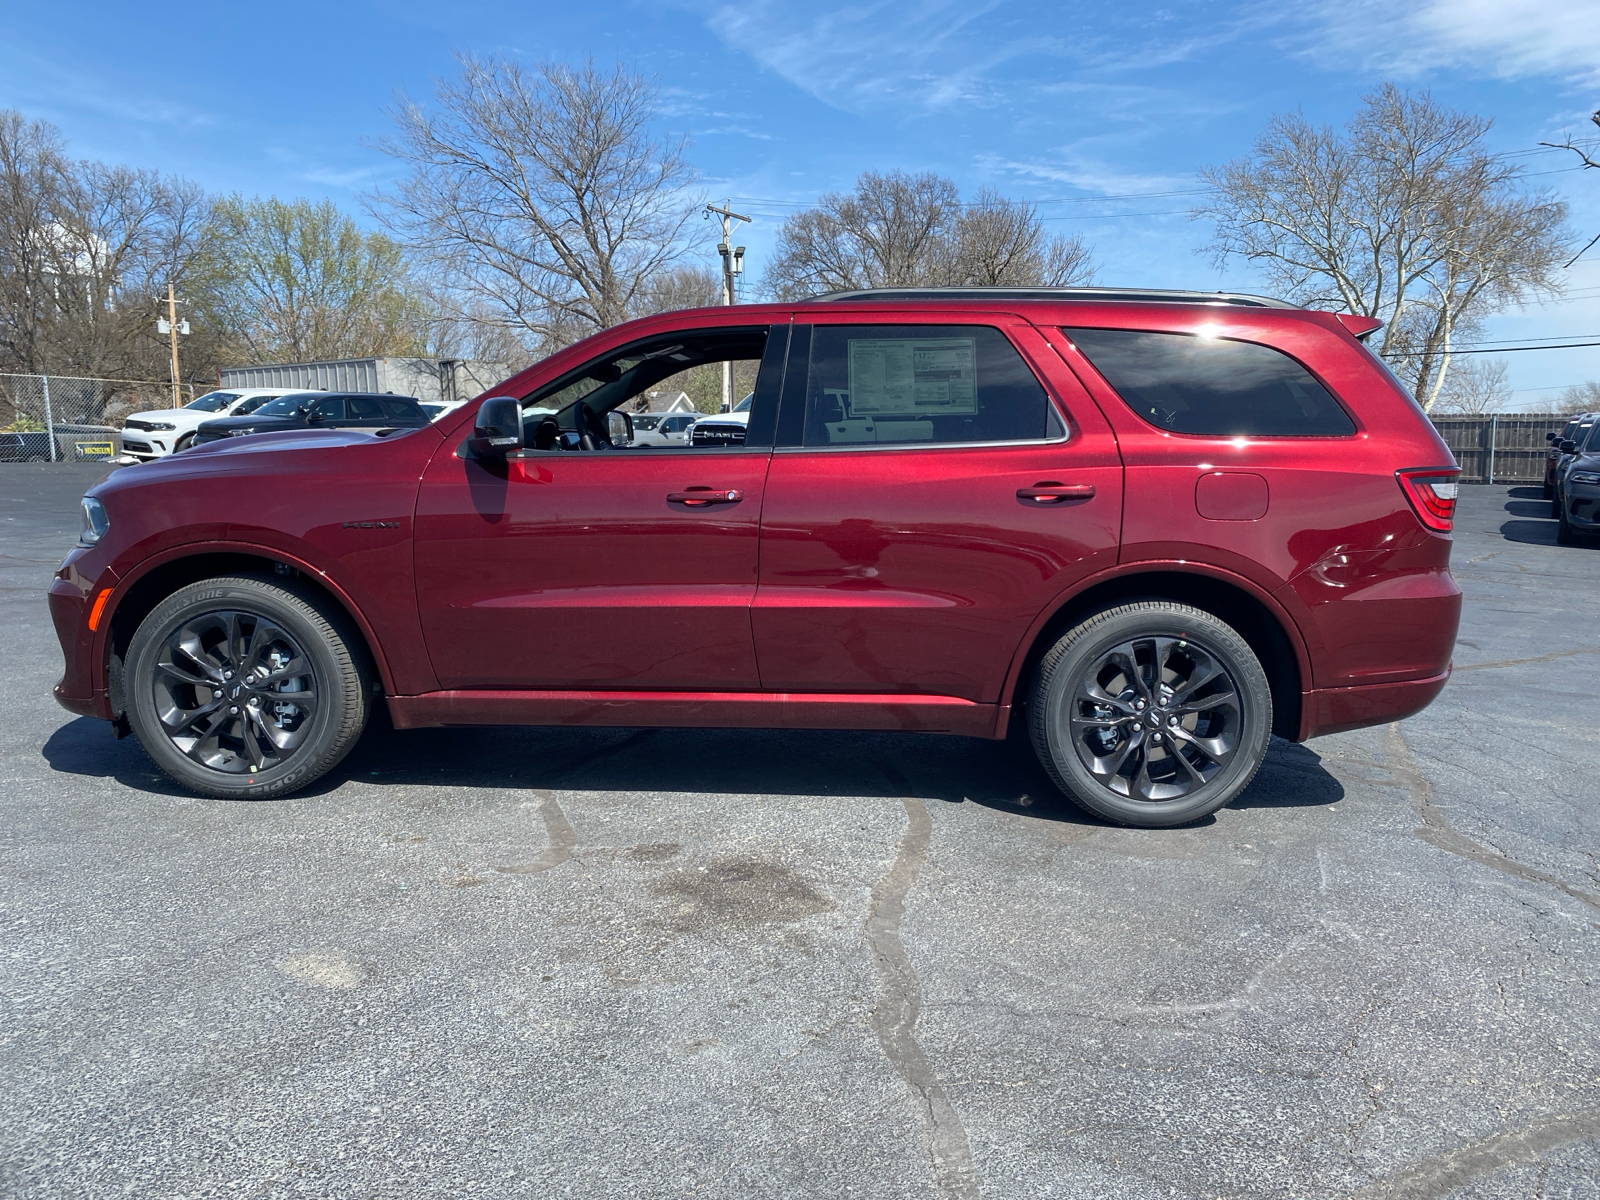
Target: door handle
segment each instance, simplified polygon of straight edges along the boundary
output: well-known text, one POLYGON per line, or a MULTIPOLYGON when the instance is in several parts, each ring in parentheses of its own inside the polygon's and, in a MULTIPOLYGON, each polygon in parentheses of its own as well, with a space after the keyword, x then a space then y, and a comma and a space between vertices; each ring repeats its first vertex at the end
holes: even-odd
POLYGON ((702 507, 718 504, 739 503, 744 497, 741 489, 712 489, 708 487, 692 487, 682 491, 667 494, 667 501, 674 503, 680 503, 688 507, 702 507))
POLYGON ((1070 500, 1089 499, 1095 495, 1096 488, 1090 484, 1063 485, 1054 481, 1043 481, 1030 487, 1017 489, 1016 497, 1021 502, 1038 505, 1051 505, 1060 504, 1070 500))

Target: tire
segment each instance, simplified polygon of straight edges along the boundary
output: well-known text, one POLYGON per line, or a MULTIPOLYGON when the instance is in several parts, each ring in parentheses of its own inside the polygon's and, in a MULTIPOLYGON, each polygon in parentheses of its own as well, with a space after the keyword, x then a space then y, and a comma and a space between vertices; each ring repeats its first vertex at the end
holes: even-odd
POLYGON ((194 432, 181 436, 174 445, 173 453, 180 453, 188 449, 192 446, 194 438, 194 432))
POLYGON ((1042 764, 1068 798, 1086 811, 1127 826, 1162 828, 1193 822, 1227 805, 1251 782, 1266 754, 1272 725, 1271 693, 1264 671, 1250 647, 1232 627, 1209 613, 1179 603, 1153 600, 1129 603, 1095 614, 1064 634, 1042 658, 1029 706, 1031 739, 1042 764), (1151 708, 1166 712, 1158 737, 1148 717, 1151 708), (1153 689, 1153 667, 1160 663, 1166 690, 1153 689))
POLYGON ((1562 507, 1559 498, 1555 496, 1551 502, 1550 519, 1560 520, 1562 516, 1562 507))
POLYGON ((1554 484, 1546 482, 1543 486, 1543 497, 1547 500, 1553 500, 1555 495, 1554 484))
POLYGON ((1558 545, 1569 546, 1576 544, 1576 535, 1568 519, 1564 506, 1560 505, 1558 500, 1556 515, 1557 521, 1557 530, 1556 539, 1558 545))
POLYGON ((133 732, 152 761, 182 786, 204 795, 232 799, 278 797, 305 787, 339 763, 361 736, 370 708, 364 648, 347 629, 342 613, 324 612, 324 605, 280 584, 247 576, 209 579, 181 588, 154 607, 134 633, 126 659, 127 716, 133 732))

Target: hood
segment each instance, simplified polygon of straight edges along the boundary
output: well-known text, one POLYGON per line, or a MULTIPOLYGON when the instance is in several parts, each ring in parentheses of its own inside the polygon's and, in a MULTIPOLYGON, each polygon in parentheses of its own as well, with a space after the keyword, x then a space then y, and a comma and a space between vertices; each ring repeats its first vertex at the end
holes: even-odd
MULTIPOLYGON (((218 456, 296 450, 312 451, 367 443, 377 440, 377 430, 369 428, 309 428, 294 422, 293 418, 269 418, 261 423, 262 431, 253 435, 200 444, 185 452, 183 457, 193 459, 209 458, 215 460, 218 456)), ((222 426, 251 427, 252 423, 248 417, 236 420, 208 422, 208 425, 222 426)), ((402 436, 398 433, 389 436, 402 436)))

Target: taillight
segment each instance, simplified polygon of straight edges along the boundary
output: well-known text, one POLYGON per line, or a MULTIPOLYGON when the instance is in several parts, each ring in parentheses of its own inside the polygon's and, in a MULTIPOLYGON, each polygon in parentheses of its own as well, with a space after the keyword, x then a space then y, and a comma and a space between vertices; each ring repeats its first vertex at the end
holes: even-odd
POLYGON ((1446 533, 1451 532, 1458 491, 1459 468, 1412 468, 1396 471, 1396 478, 1418 518, 1425 527, 1435 532, 1446 533))

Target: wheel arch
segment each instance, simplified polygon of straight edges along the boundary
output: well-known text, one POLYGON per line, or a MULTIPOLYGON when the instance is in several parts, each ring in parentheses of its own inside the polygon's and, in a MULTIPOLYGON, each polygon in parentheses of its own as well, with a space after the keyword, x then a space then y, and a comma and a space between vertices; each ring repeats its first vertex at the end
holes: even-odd
POLYGON ((1308 654, 1295 622, 1270 595, 1258 590, 1237 576, 1207 569, 1154 565, 1088 581, 1086 585, 1059 599, 1036 619, 1011 667, 1002 690, 1000 727, 995 734, 1003 737, 1012 709, 1026 704, 1026 685, 1046 651, 1065 631, 1093 613, 1116 604, 1139 600, 1163 600, 1190 605, 1217 616, 1240 634, 1251 647, 1266 673, 1273 701, 1273 734, 1289 740, 1300 740, 1302 693, 1310 687, 1311 672, 1308 654))
POLYGON ((309 564, 279 552, 254 546, 214 545, 185 547, 151 559, 121 581, 111 597, 109 619, 104 623, 101 644, 94 660, 103 677, 96 683, 106 691, 112 715, 120 734, 126 722, 121 667, 133 635, 142 621, 166 596, 189 584, 220 576, 242 575, 280 582, 292 581, 294 589, 331 605, 332 615, 342 616, 387 694, 394 694, 392 674, 374 632, 358 607, 340 586, 309 564))

